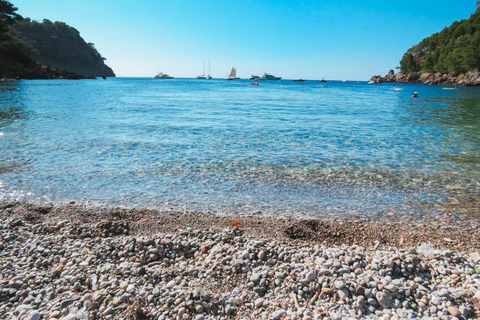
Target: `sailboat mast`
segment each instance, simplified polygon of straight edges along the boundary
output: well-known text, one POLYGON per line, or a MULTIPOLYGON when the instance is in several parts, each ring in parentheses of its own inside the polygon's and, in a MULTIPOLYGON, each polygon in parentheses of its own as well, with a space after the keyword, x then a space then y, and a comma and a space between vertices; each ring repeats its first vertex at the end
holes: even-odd
POLYGON ((205 77, 205 64, 203 60, 203 74, 205 77))
POLYGON ((211 77, 211 69, 210 60, 208 57, 208 62, 209 74, 211 77))

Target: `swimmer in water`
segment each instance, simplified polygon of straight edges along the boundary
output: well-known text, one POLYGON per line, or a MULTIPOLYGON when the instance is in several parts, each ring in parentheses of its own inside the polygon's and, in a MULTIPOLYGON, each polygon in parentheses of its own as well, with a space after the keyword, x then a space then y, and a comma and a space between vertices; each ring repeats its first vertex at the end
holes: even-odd
POLYGON ((414 92, 412 96, 412 98, 417 98, 418 96, 418 92, 414 92))

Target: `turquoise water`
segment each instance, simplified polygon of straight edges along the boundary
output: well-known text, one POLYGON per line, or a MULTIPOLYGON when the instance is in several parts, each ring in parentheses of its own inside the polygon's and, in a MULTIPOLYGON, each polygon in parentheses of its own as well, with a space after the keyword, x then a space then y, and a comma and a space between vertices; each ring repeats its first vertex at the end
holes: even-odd
POLYGON ((403 213, 425 209, 425 205, 447 204, 453 195, 480 195, 480 90, 476 88, 445 90, 440 86, 396 85, 369 85, 364 82, 327 82, 309 81, 302 83, 287 81, 262 82, 259 86, 249 86, 249 81, 178 79, 117 78, 105 80, 49 80, 0 82, 0 200, 14 199, 45 202, 86 201, 109 205, 202 210, 222 213, 238 212, 288 215, 300 212, 312 215, 331 214, 369 214, 394 211, 403 213), (419 91, 419 99, 410 98, 413 91, 419 91), (402 87, 403 91, 393 91, 392 87, 402 87))

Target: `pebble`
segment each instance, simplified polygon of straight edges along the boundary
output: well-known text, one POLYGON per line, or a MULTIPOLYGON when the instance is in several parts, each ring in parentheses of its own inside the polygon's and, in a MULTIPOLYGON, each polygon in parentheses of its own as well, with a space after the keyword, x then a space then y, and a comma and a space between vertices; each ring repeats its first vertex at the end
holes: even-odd
POLYGON ((3 248, 0 252, 0 281, 0 318, 23 320, 58 319, 66 320, 95 318, 114 319, 125 317, 134 308, 149 318, 161 320, 174 319, 194 320, 244 318, 299 320, 328 319, 419 319, 475 318, 480 294, 480 278, 471 272, 480 262, 480 254, 467 254, 422 246, 417 248, 383 248, 379 250, 353 245, 349 246, 329 247, 314 243, 310 245, 272 239, 257 240, 244 236, 240 227, 216 232, 183 227, 177 233, 167 234, 132 236, 124 233, 109 234, 117 228, 124 227, 123 223, 108 224, 108 235, 82 237, 74 223, 41 223, 20 221, 5 217, 0 223, 0 237, 3 248))

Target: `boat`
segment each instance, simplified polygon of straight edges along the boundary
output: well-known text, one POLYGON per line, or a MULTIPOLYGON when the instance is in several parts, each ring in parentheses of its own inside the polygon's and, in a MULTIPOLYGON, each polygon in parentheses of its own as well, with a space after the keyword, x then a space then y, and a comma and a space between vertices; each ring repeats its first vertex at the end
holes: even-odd
POLYGON ((347 79, 344 79, 341 81, 345 83, 348 82, 350 81, 347 79))
POLYGON ((209 60, 208 58, 208 69, 209 67, 208 71, 209 70, 207 75, 206 78, 207 79, 212 79, 211 72, 210 58, 209 60))
POLYGON ((319 81, 325 83, 328 81, 324 78, 323 78, 319 81))
POLYGON ((283 78, 281 77, 277 77, 272 75, 268 73, 265 73, 261 78, 261 80, 280 80, 283 78))
POLYGON ((248 79, 251 80, 261 80, 261 77, 260 76, 252 75, 251 74, 251 78, 248 79))
POLYGON ((372 80, 368 81, 368 84, 375 84, 376 82, 372 80))
POLYGON ((159 72, 155 77, 155 78, 164 79, 172 79, 175 77, 170 76, 167 74, 165 74, 161 72, 159 72))
POLYGON ((198 76, 197 75, 197 79, 206 79, 205 72, 205 64, 203 60, 203 74, 198 76))
POLYGON ((229 76, 226 77, 225 80, 234 80, 241 79, 237 77, 236 74, 236 69, 232 67, 232 69, 229 76))
POLYGON ((293 79, 294 82, 305 82, 305 79, 293 79))

